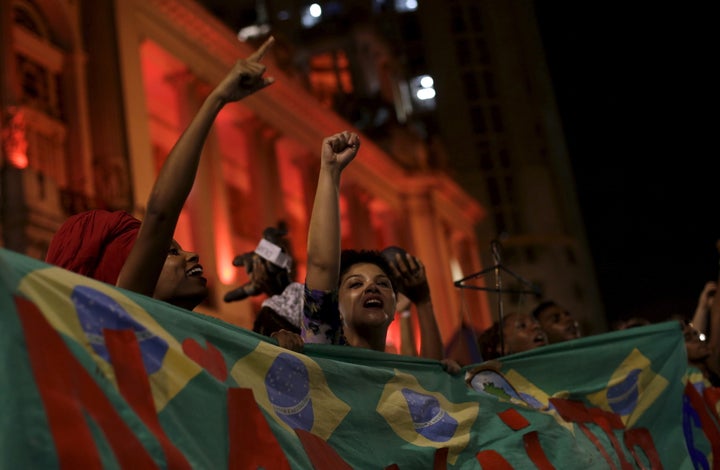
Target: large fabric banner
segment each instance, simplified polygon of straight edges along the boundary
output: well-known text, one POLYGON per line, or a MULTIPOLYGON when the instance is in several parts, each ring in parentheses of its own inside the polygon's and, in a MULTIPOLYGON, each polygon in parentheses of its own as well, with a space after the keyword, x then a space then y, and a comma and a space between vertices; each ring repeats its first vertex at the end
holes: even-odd
POLYGON ((461 375, 448 375, 437 362, 340 346, 307 345, 303 355, 282 349, 271 340, 213 318, 184 310, 80 276, 0 248, 0 468, 120 468, 221 469, 225 468, 306 469, 499 469, 716 468, 720 439, 717 392, 688 379, 684 342, 679 325, 670 322, 553 345, 490 362, 466 367, 461 375))

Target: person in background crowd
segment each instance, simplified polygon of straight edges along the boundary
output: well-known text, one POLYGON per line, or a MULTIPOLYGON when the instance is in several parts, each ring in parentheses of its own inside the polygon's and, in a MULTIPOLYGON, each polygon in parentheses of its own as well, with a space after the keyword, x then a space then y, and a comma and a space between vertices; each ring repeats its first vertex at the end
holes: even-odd
MULTIPOLYGON (((415 306, 419 324, 420 336, 420 356, 432 359, 443 359, 443 346, 435 315, 424 266, 420 260, 398 246, 391 246, 384 249, 381 253, 388 262, 392 270, 394 284, 398 285, 397 302, 396 307, 402 316, 408 311, 407 317, 400 319, 405 330, 412 328, 409 315, 411 315, 410 304, 415 306), (417 276, 407 274, 416 272, 417 276), (410 302, 405 302, 406 298, 410 302)), ((403 342, 410 341, 410 331, 405 331, 403 342)), ((414 351, 409 355, 416 355, 414 351)))
POLYGON ((618 320, 612 323, 612 331, 618 331, 636 327, 650 325, 651 323, 648 319, 640 317, 631 317, 624 320, 618 320))
POLYGON ((685 317, 677 315, 671 319, 679 321, 682 326, 689 366, 699 370, 705 380, 705 386, 720 387, 720 333, 720 303, 714 302, 714 296, 717 290, 718 282, 711 281, 706 283, 700 295, 692 321, 688 322, 685 317))
POLYGON ((492 326, 484 331, 478 338, 481 353, 483 360, 491 360, 507 355, 531 350, 548 344, 547 336, 536 319, 532 315, 513 312, 503 317, 502 330, 499 321, 494 322, 492 326), (503 336, 501 341, 501 333, 503 336))
POLYGON ((703 387, 708 386, 720 386, 720 376, 716 367, 717 360, 713 366, 712 356, 713 352, 711 346, 704 334, 703 334, 681 315, 672 315, 671 321, 677 321, 681 326, 684 339, 688 364, 691 377, 693 369, 699 372, 700 379, 694 378, 691 379, 693 383, 703 382, 703 387))
POLYGON ((708 281, 703 288, 700 294, 694 315, 690 323, 702 333, 709 335, 710 331, 709 330, 710 325, 708 321, 713 303, 714 297, 717 291, 718 283, 714 281, 708 281))
POLYGON ((581 334, 579 323, 569 311, 552 300, 546 300, 537 305, 531 312, 532 316, 539 322, 540 326, 545 333, 550 344, 552 344, 579 338, 581 334))
POLYGON ((281 223, 276 227, 267 227, 263 232, 263 237, 254 251, 237 256, 233 262, 234 266, 243 266, 250 277, 249 282, 227 293, 224 298, 224 302, 233 302, 260 295, 267 295, 253 323, 253 331, 268 336, 280 330, 285 330, 300 334, 300 326, 302 322, 302 306, 303 284, 294 281, 293 258, 290 251, 290 243, 286 237, 288 229, 281 223))
MULTIPOLYGON (((720 302, 715 302, 714 298, 720 284, 720 278, 716 281, 707 281, 700 294, 696 308, 691 322, 687 322, 683 317, 681 321, 687 349, 688 361, 690 365, 695 367, 701 371, 705 379, 714 387, 720 387, 720 302)), ((716 248, 720 253, 720 240, 717 241, 716 248)))

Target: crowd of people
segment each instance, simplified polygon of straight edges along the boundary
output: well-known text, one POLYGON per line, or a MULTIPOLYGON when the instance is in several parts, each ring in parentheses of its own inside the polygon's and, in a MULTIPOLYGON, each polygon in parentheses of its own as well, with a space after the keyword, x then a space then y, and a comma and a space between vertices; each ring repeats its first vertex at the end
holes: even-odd
MULTIPOLYGON (((233 264, 243 267, 251 280, 226 294, 225 302, 241 301, 254 296, 265 296, 255 319, 252 330, 277 340, 279 346, 301 352, 307 343, 345 345, 385 352, 387 331, 397 312, 401 312, 403 338, 409 338, 408 313, 413 305, 420 329, 420 357, 437 360, 449 373, 458 373, 460 364, 444 357, 443 343, 436 320, 424 265, 421 260, 399 247, 388 247, 384 250, 351 250, 341 248, 339 188, 342 173, 360 151, 360 137, 348 130, 323 139, 316 193, 309 224, 305 282, 296 281, 286 226, 266 227, 255 251, 238 256, 233 264)), ((209 295, 198 253, 184 250, 173 238, 180 213, 193 185, 203 145, 217 115, 226 104, 243 99, 274 83, 273 77, 266 77, 262 58, 273 44, 272 36, 246 59, 239 59, 225 78, 212 90, 164 162, 150 194, 142 221, 123 211, 92 210, 70 217, 54 235, 45 261, 79 273, 192 311, 209 295)), ((579 322, 566 308, 551 300, 542 301, 528 313, 512 312, 480 334, 477 342, 484 361, 582 337, 579 322)), ((708 383, 720 386, 720 302, 713 302, 718 283, 709 282, 702 292, 691 322, 679 317, 685 336, 689 365, 699 369, 708 383)), ((637 318, 613 325, 617 330, 649 324, 647 320, 637 318)), ((404 354, 415 354, 414 348, 404 348, 404 354)))

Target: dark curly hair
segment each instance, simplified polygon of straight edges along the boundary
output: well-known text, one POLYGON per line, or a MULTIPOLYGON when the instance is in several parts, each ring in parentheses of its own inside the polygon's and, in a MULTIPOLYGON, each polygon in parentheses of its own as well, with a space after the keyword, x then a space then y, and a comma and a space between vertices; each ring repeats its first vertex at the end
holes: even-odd
POLYGON ((398 293, 398 287, 394 279, 393 272, 388 262, 381 252, 374 250, 358 250, 346 249, 341 252, 340 268, 339 277, 339 282, 351 267, 357 264, 362 263, 374 264, 380 268, 388 277, 391 281, 393 292, 398 293))
POLYGON ((500 351, 500 326, 499 322, 494 322, 492 326, 483 331, 479 336, 477 340, 483 362, 484 361, 495 359, 501 356, 500 351))
MULTIPOLYGON (((501 349, 501 326, 499 321, 495 321, 492 326, 483 331, 479 336, 477 340, 482 359, 485 361, 498 358, 504 355, 501 349)), ((505 326, 510 318, 516 314, 516 312, 512 312, 504 316, 503 321, 503 326, 505 326)))
POLYGON ((549 300, 545 300, 540 303, 531 311, 531 315, 536 319, 539 320, 540 314, 548 308, 554 306, 561 307, 555 301, 549 300))

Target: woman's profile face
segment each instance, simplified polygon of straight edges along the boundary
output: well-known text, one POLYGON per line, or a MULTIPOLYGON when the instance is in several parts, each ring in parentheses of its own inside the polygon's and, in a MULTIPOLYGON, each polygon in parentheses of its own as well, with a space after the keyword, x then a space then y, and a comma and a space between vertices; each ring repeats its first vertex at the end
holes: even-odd
POLYGON ((169 249, 167 257, 154 291, 153 297, 184 308, 191 310, 201 303, 208 295, 207 280, 203 275, 203 268, 199 263, 199 257, 196 253, 183 250, 177 242, 173 240, 169 249))

